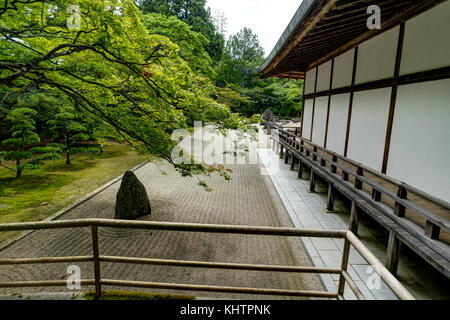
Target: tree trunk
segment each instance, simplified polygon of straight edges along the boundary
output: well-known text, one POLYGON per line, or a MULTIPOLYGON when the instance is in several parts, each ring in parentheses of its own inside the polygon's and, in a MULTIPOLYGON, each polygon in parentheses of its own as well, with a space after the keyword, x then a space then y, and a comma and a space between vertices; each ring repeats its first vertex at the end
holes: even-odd
POLYGON ((16 159, 16 177, 17 179, 20 178, 23 170, 22 168, 19 168, 21 160, 20 162, 20 159, 16 159))
POLYGON ((70 159, 70 151, 68 148, 66 151, 66 165, 70 165, 71 164, 70 159))
POLYGON ((66 165, 70 165, 71 161, 70 163, 70 149, 69 140, 69 136, 67 133, 65 136, 66 158, 66 165))

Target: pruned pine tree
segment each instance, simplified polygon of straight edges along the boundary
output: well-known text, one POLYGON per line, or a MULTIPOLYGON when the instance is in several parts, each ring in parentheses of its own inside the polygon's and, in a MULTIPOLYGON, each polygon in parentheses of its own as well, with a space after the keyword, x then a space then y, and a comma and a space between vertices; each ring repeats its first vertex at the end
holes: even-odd
POLYGON ((30 145, 34 145, 40 143, 40 138, 35 131, 34 120, 30 117, 36 113, 33 109, 27 108, 18 108, 12 110, 8 115, 7 119, 12 122, 12 130, 11 137, 3 141, 2 144, 10 150, 0 152, 0 159, 7 161, 15 161, 15 169, 9 168, 11 170, 16 172, 16 178, 20 178, 24 170, 29 170, 38 169, 45 161, 61 159, 60 158, 59 152, 62 152, 60 148, 54 146, 40 147, 35 147, 29 148, 30 145))
POLYGON ((98 148, 87 148, 78 144, 89 139, 90 138, 87 133, 88 129, 76 116, 75 112, 64 111, 55 115, 54 119, 48 121, 48 125, 50 126, 50 131, 54 133, 54 138, 57 143, 53 145, 62 149, 65 154, 66 160, 66 165, 71 165, 71 155, 78 154, 97 153, 99 152, 98 148))

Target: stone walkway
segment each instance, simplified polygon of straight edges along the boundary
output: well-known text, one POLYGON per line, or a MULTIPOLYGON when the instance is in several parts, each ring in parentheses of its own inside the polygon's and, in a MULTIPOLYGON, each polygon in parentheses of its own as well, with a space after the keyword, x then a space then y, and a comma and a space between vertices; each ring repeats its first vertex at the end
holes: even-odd
MULTIPOLYGON (((277 191, 293 223, 297 228, 306 229, 348 229, 348 221, 340 215, 326 212, 326 197, 317 193, 309 193, 309 180, 299 180, 297 171, 291 171, 289 165, 284 164, 284 160, 280 159, 278 155, 270 149, 257 149, 262 163, 277 191)), ((316 267, 340 268, 344 239, 332 239, 302 238, 303 244, 316 267)), ((379 289, 369 290, 366 283, 373 271, 353 247, 350 253, 350 264, 348 272, 367 299, 379 299, 384 300, 397 298, 383 282, 379 289)), ((320 275, 321 279, 328 291, 336 292, 338 283, 339 275, 320 275)), ((346 285, 345 294, 345 299, 357 299, 350 288, 346 285)), ((367 236, 367 230, 362 226, 359 232, 367 236)), ((374 244, 377 239, 372 239, 374 244)), ((380 249, 374 247, 370 249, 380 249)))
MULTIPOLYGON (((260 174, 260 165, 227 165, 233 172, 231 181, 226 181, 221 177, 215 176, 204 179, 214 191, 207 192, 199 186, 196 178, 182 178, 169 164, 146 164, 135 172, 146 188, 152 205, 152 216, 145 218, 154 221, 267 226, 293 226, 270 180, 260 174)), ((123 230, 100 228, 100 254, 136 257, 241 263, 289 265, 312 265, 299 239, 278 237, 208 234, 181 232, 123 230)), ((101 263, 103 278, 194 284, 201 284, 309 290, 323 291, 323 286, 316 275, 267 272, 208 270, 189 268, 101 263)), ((37 230, 0 251, 0 257, 34 257, 80 255, 92 255, 90 231, 86 229, 70 230, 37 230)), ((115 198, 120 183, 115 183, 57 219, 102 218, 113 218, 115 198)), ((41 280, 53 279, 62 280, 67 278, 67 264, 47 265, 0 266, 0 281, 41 280)), ((265 299, 274 297, 195 292, 192 294, 203 297, 252 298, 265 299)), ((27 293, 67 291, 67 288, 36 288, 32 289, 1 289, 0 293, 23 292, 27 293)), ((83 279, 93 278, 93 268, 91 263, 78 263, 83 279)), ((163 290, 148 290, 154 292, 169 293, 163 290)), ((189 293, 171 291, 175 294, 189 293)), ((121 288, 105 287, 112 290, 121 288)), ((83 287, 84 290, 93 288, 83 287)))
MULTIPOLYGON (((335 205, 336 211, 332 213, 326 212, 327 186, 316 182, 316 193, 309 193, 309 177, 301 180, 297 178, 298 172, 290 170, 290 165, 286 165, 271 148, 260 148, 258 153, 265 170, 269 173, 270 178, 293 224, 298 228, 315 229, 348 229, 349 223, 349 205, 339 198, 335 198, 335 205)), ((398 273, 398 280, 418 299, 450 299, 449 282, 446 278, 407 248, 402 248, 398 273)), ((314 239, 303 239, 303 243, 315 266, 320 267, 326 266, 331 268, 340 267, 343 245, 343 240, 314 239)), ((364 295, 369 299, 397 299, 383 282, 380 288, 369 290, 366 283, 373 271, 356 251, 352 249, 350 257, 350 265, 349 272, 364 295)), ((360 220, 358 235, 360 239, 381 262, 386 260, 387 233, 375 222, 363 215, 360 220)), ((321 280, 329 291, 336 291, 338 276, 322 275, 321 280)), ((348 286, 345 291, 347 298, 355 298, 348 286)))

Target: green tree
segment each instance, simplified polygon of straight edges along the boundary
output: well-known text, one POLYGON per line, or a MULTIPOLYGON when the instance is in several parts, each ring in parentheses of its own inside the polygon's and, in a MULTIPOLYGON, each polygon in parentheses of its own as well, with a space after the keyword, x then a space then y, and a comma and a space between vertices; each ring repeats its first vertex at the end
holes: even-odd
POLYGON ((214 62, 217 62, 221 59, 224 47, 225 41, 224 37, 221 33, 217 31, 209 8, 206 8, 206 0, 140 0, 136 1, 140 8, 145 13, 151 13, 149 12, 159 13, 168 16, 174 16, 192 26, 193 31, 201 33, 207 38, 209 42, 206 46, 206 50, 214 62))
POLYGON ((296 117, 300 117, 302 106, 303 80, 269 79, 264 80, 259 80, 256 86, 244 89, 242 94, 248 98, 251 102, 240 109, 236 110, 248 116, 257 113, 262 113, 267 109, 271 109, 277 116, 289 118, 296 117))
POLYGON ((35 147, 27 150, 28 145, 38 144, 41 140, 35 131, 34 122, 30 117, 37 112, 29 108, 18 108, 11 111, 7 118, 12 124, 12 129, 11 138, 4 140, 1 144, 13 150, 4 151, 0 152, 0 157, 7 161, 15 161, 15 170, 8 167, 11 170, 16 172, 16 178, 20 178, 24 170, 29 170, 38 169, 42 165, 44 161, 61 159, 58 153, 62 151, 56 147, 35 147))
MULTIPOLYGON (((227 107, 216 102, 212 97, 214 87, 210 80, 201 73, 194 70, 179 54, 179 46, 173 43, 168 37, 157 34, 150 34, 139 19, 137 7, 129 0, 57 0, 50 2, 42 0, 26 0, 18 2, 9 2, 0 9, 0 100, 8 96, 15 96, 34 87, 44 88, 49 95, 62 97, 81 112, 84 117, 107 123, 126 141, 137 150, 150 158, 164 159, 173 164, 171 157, 172 149, 176 142, 172 141, 172 133, 177 129, 186 128, 193 119, 209 123, 220 129, 227 128, 246 128, 247 124, 227 107), (72 4, 80 7, 80 25, 68 29, 67 22, 71 15, 66 12, 72 4)), ((195 164, 181 168, 174 164, 182 173, 199 171, 195 164)))
POLYGON ((241 86, 243 88, 251 86, 258 81, 257 67, 264 61, 264 51, 259 42, 258 37, 250 28, 244 28, 236 34, 230 37, 226 44, 226 48, 221 62, 218 68, 216 82, 219 86, 223 86, 232 84, 241 86))
POLYGON ((98 152, 98 148, 87 148, 78 144, 89 139, 88 130, 87 126, 83 124, 73 111, 66 110, 55 115, 54 119, 48 121, 49 129, 54 135, 55 141, 59 143, 54 145, 62 149, 66 156, 66 165, 71 165, 71 155, 79 153, 98 152))
POLYGON ((173 16, 168 17, 161 14, 149 13, 140 15, 141 21, 151 34, 156 34, 168 37, 173 43, 178 45, 180 57, 184 59, 189 65, 192 70, 201 72, 211 79, 215 77, 215 73, 212 67, 212 60, 205 49, 208 43, 208 39, 203 34, 193 31, 191 26, 184 22, 173 16))

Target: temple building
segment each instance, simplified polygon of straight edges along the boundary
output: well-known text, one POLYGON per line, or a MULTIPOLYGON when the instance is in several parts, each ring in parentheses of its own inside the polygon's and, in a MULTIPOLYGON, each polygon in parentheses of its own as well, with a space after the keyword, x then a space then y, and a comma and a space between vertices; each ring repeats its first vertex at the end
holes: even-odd
POLYGON ((450 277, 450 39, 450 1, 433 0, 304 0, 268 58, 260 69, 263 78, 272 77, 304 79, 302 120, 300 132, 293 134, 275 124, 279 138, 272 136, 287 164, 291 160, 291 170, 299 163, 299 178, 303 175, 304 167, 310 170, 310 191, 314 191, 316 176, 328 183, 328 212, 333 211, 334 195, 337 191, 352 202, 350 229, 357 233, 358 212, 365 212, 389 232, 386 266, 393 273, 397 272, 401 245, 406 245, 447 277, 450 277))
POLYGON ((382 173, 409 184, 447 202, 450 200, 450 1, 416 1, 304 0, 278 43, 261 69, 264 77, 305 77, 303 118, 301 133, 303 137, 318 145, 366 165, 382 173), (370 5, 378 5, 381 15, 381 29, 369 29, 367 23, 372 14, 366 11, 370 5))

